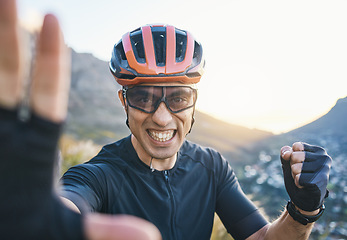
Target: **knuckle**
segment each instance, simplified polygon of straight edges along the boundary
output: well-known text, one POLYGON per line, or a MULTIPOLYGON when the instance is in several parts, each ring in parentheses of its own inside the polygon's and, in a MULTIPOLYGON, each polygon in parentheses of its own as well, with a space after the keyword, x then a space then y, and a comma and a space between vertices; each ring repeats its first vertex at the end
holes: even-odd
POLYGON ((280 151, 281 152, 281 156, 282 155, 286 152, 291 150, 291 147, 287 146, 283 146, 280 151))
POLYGON ((291 147, 287 145, 284 146, 280 149, 283 150, 285 151, 290 149, 291 147))
POLYGON ((304 150, 304 146, 302 142, 297 142, 293 143, 292 147, 294 151, 303 151, 304 150))

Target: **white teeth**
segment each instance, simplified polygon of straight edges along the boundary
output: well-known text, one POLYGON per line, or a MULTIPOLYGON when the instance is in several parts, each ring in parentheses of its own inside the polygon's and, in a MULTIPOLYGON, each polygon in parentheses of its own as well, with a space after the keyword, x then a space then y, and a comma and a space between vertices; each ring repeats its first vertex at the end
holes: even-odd
POLYGON ((172 130, 158 132, 158 131, 149 130, 148 132, 151 137, 155 140, 157 141, 164 142, 169 140, 173 137, 174 133, 174 131, 172 130))

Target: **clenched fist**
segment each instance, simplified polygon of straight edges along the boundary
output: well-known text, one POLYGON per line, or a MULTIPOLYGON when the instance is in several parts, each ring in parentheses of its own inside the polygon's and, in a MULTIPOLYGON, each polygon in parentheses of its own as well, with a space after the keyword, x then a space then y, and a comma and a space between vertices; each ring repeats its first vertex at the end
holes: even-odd
POLYGON ((310 145, 306 143, 295 142, 292 147, 286 146, 282 147, 281 152, 281 159, 286 189, 292 201, 299 209, 310 212, 317 210, 321 207, 325 198, 328 197, 328 193, 327 186, 329 178, 329 174, 332 162, 332 159, 322 147, 310 145))

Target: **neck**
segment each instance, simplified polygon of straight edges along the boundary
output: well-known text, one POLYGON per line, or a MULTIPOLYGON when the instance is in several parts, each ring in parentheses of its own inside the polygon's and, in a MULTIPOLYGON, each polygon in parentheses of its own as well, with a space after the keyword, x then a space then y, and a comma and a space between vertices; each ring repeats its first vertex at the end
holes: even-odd
MULTIPOLYGON (((175 159, 162 159, 150 158, 149 162, 145 161, 142 161, 150 167, 153 172, 155 170, 160 171, 169 170, 173 168, 176 162, 176 154, 174 158, 175 159)), ((141 161, 143 160, 140 157, 141 161)))
POLYGON ((177 153, 172 156, 168 158, 157 158, 156 159, 155 154, 150 154, 143 149, 143 147, 142 147, 134 136, 135 135, 131 135, 131 140, 134 148, 138 156, 142 162, 143 162, 149 167, 153 170, 161 171, 168 170, 172 169, 174 166, 176 162, 177 158, 177 153))

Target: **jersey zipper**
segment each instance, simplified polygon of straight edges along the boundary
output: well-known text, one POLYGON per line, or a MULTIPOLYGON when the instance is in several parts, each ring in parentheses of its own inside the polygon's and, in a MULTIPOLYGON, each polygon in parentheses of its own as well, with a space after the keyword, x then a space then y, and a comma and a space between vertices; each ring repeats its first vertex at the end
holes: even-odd
POLYGON ((171 228, 173 239, 177 239, 176 226, 175 216, 176 214, 176 205, 173 193, 170 182, 170 178, 169 174, 167 170, 164 171, 164 176, 166 184, 167 189, 169 194, 170 199, 172 208, 171 211, 171 224, 172 230, 171 228))

